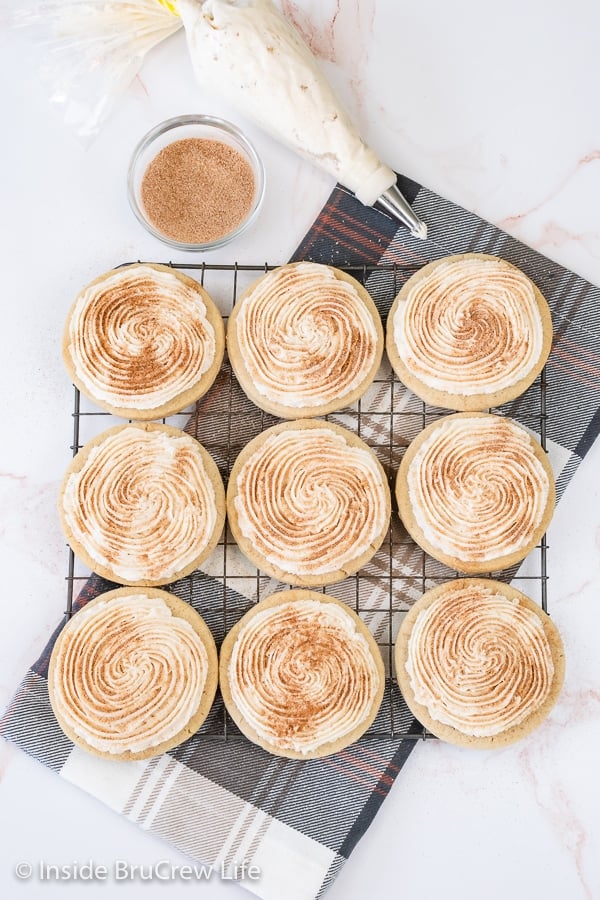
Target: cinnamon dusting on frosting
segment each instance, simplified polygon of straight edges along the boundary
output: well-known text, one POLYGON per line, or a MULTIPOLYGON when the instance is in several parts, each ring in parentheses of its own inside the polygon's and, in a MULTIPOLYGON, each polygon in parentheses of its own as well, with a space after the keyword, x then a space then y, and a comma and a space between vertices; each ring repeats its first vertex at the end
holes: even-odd
POLYGON ((543 342, 543 326, 533 284, 520 270, 500 260, 483 257, 445 260, 412 284, 408 283, 406 294, 398 304, 392 324, 397 353, 407 369, 425 385, 436 390, 464 395, 492 394, 512 386, 534 370, 542 354, 543 342))
POLYGON ((343 406, 343 398, 351 394, 371 372, 377 360, 378 335, 371 312, 353 285, 337 277, 329 267, 307 262, 276 269, 260 279, 243 300, 235 324, 236 337, 244 365, 257 392, 268 400, 291 409, 324 405, 338 399, 343 406))
POLYGON ((177 735, 187 724, 199 708, 208 674, 208 656, 202 640, 187 620, 173 616, 165 601, 142 593, 98 602, 82 610, 71 619, 61 634, 53 661, 50 688, 53 705, 61 720, 91 748, 112 754, 138 753, 159 745, 177 735))
POLYGON ((351 445, 331 427, 279 431, 270 435, 245 462, 237 474, 235 504, 241 532, 267 561, 287 572, 297 575, 330 573, 344 568, 375 544, 385 527, 388 506, 387 485, 376 459, 368 449, 351 445))
POLYGON ((243 716, 261 738, 279 749, 308 753, 353 731, 368 716, 379 689, 379 674, 366 639, 356 627, 349 612, 335 604, 306 599, 265 609, 250 617, 237 636, 230 659, 228 673, 232 698, 243 716))
POLYGON ((410 501, 417 524, 429 543, 443 553, 464 562, 491 560, 506 556, 527 546, 542 522, 549 499, 551 487, 547 472, 535 454, 531 438, 526 431, 505 418, 486 416, 451 416, 439 421, 417 451, 408 468, 407 481, 410 501))
POLYGON ((419 613, 410 634, 406 667, 415 700, 427 708, 433 719, 453 727, 464 734, 480 737, 497 735, 520 724, 539 708, 550 694, 554 672, 552 650, 539 617, 516 598, 511 599, 480 582, 464 582, 442 594, 419 613))
POLYGON ((68 347, 76 374, 85 390, 93 397, 114 407, 144 410, 157 408, 195 385, 214 362, 216 351, 216 340, 213 327, 208 320, 206 307, 200 292, 172 273, 141 265, 121 269, 83 290, 78 297, 68 325, 68 347))
POLYGON ((79 470, 67 473, 62 500, 63 513, 68 527, 94 563, 110 569, 115 580, 166 582, 197 559, 210 542, 216 527, 217 513, 215 490, 208 474, 197 441, 183 433, 174 435, 169 428, 157 426, 150 430, 134 426, 124 426, 107 435, 102 442, 90 449, 88 456, 79 470))

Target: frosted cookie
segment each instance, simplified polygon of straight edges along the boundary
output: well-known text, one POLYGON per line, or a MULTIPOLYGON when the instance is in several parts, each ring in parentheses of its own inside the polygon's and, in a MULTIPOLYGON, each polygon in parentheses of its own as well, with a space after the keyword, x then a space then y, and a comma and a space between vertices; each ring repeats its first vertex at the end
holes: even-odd
POLYGON ((390 520, 390 495, 385 473, 371 449, 359 438, 344 428, 319 420, 299 420, 274 426, 250 441, 237 458, 230 476, 227 494, 228 519, 234 538, 245 555, 260 569, 281 581, 296 585, 311 586, 331 584, 360 569, 374 554, 383 541, 390 520))
POLYGON ((486 579, 461 579, 444 584, 425 593, 404 618, 396 641, 395 658, 397 680, 408 706, 419 721, 437 737, 454 744, 485 749, 510 744, 532 732, 547 716, 558 697, 564 678, 564 650, 558 630, 540 607, 519 591, 506 584, 486 579))
POLYGON ((89 568, 111 581, 134 585, 159 585, 172 582, 196 569, 214 549, 223 530, 225 515, 225 492, 218 469, 209 454, 195 439, 173 427, 153 423, 121 425, 107 430, 88 443, 73 459, 63 479, 59 501, 59 512, 63 530, 74 552, 89 568))
POLYGON ((444 417, 429 425, 410 445, 401 463, 396 480, 396 494, 400 516, 409 534, 431 556, 458 571, 471 574, 497 571, 508 567, 523 559, 536 545, 548 527, 555 505, 554 477, 546 454, 539 443, 523 428, 507 418, 483 413, 461 413, 444 417))
POLYGON ((61 728, 73 743, 95 755, 118 760, 142 759, 161 754, 183 742, 196 732, 207 717, 215 695, 218 681, 218 660, 214 640, 202 618, 191 606, 167 592, 149 588, 122 588, 100 595, 72 617, 62 630, 54 646, 49 665, 48 686, 51 705, 61 728))
POLYGON ((323 415, 349 405, 362 396, 374 379, 382 357, 384 341, 381 320, 372 299, 363 286, 352 277, 335 268, 310 262, 301 262, 280 267, 264 275, 247 290, 236 304, 229 319, 227 333, 228 354, 234 371, 243 390, 256 405, 272 414, 289 419, 323 415))
POLYGON ((220 655, 220 687, 227 710, 245 736, 272 754, 297 759, 311 759, 337 752, 357 740, 371 725, 381 704, 385 682, 384 667, 378 647, 368 629, 356 614, 343 603, 324 594, 303 590, 292 590, 274 594, 251 609, 226 636, 220 655))
POLYGON ((79 293, 68 316, 63 337, 63 359, 72 380, 82 393, 107 411, 124 418, 147 420, 168 416, 183 409, 205 394, 213 383, 222 363, 224 348, 224 327, 221 315, 206 291, 194 280, 165 265, 135 264, 113 270, 94 280, 79 293))
POLYGON ((552 322, 548 304, 534 283, 516 267, 499 258, 483 254, 463 254, 443 258, 425 266, 408 279, 395 300, 388 317, 386 347, 391 364, 401 381, 420 398, 433 405, 457 410, 476 411, 498 406, 522 394, 540 373, 549 355, 552 339, 552 322))

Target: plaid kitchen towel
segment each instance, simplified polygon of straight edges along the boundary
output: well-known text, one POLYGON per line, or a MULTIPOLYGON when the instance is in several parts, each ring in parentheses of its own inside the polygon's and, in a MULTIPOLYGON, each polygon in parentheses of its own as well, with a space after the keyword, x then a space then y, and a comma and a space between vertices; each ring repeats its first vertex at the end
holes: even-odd
MULTIPOLYGON (((49 655, 62 623, 24 679, 1 722, 0 732, 44 764, 200 862, 227 869, 242 861, 260 868, 260 879, 241 882, 264 900, 310 900, 323 894, 369 825, 415 744, 405 735, 419 733, 420 727, 409 713, 391 677, 381 711, 368 736, 346 750, 322 760, 296 761, 274 758, 239 735, 218 700, 200 733, 166 755, 141 762, 108 761, 81 752, 61 733, 49 705, 46 678, 49 655)), ((384 318, 396 292, 409 275, 428 261, 451 253, 479 251, 499 255, 521 267, 538 285, 552 306, 556 339, 547 369, 547 392, 541 402, 539 384, 499 411, 535 428, 542 420, 561 493, 598 433, 600 424, 599 289, 467 212, 404 178, 400 187, 429 226, 430 240, 420 242, 382 213, 364 207, 338 186, 293 257, 348 267, 365 282, 384 318)), ((403 611, 429 586, 453 574, 422 555, 406 537, 395 515, 386 544, 363 572, 327 590, 359 609, 380 643, 391 675, 392 644, 403 611)), ((168 587, 196 607, 210 626, 217 641, 257 599, 283 586, 247 567, 227 533, 204 569, 168 587)), ((423 427, 428 410, 400 385, 385 365, 369 393, 354 407, 331 418, 361 433, 393 475, 405 444, 423 427)), ((226 365, 210 392, 200 403, 187 428, 209 448, 225 476, 242 443, 276 420, 257 412, 240 390, 226 365)), ((92 574, 75 603, 75 610, 114 585, 92 574)))

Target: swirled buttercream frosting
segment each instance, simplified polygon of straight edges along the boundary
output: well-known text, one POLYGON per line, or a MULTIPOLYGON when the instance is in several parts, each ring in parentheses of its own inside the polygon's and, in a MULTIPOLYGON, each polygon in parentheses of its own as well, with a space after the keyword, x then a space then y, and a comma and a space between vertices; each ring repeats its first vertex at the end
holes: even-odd
MULTIPOLYGON (((123 409, 149 413, 171 403, 197 385, 213 365, 218 351, 215 329, 207 314, 206 296, 194 282, 166 269, 142 265, 133 265, 113 272, 89 285, 78 295, 68 321, 65 336, 67 362, 81 390, 95 401, 114 410, 123 409)), ((204 388, 209 389, 211 378, 204 388)))
POLYGON ((289 409, 292 416, 301 408, 342 407, 373 379, 381 354, 381 342, 373 311, 359 294, 360 286, 351 279, 346 280, 329 267, 307 262, 278 268, 261 278, 243 298, 232 322, 239 357, 232 355, 234 367, 244 386, 247 378, 258 403, 267 401, 289 409))
POLYGON ((317 428, 274 430, 251 452, 235 476, 235 509, 241 534, 267 562, 292 575, 327 575, 350 567, 353 562, 371 549, 373 554, 381 542, 389 514, 388 489, 383 471, 369 447, 352 445, 341 432, 326 426, 317 428))
POLYGON ((526 431, 503 417, 488 415, 475 416, 463 414, 444 418, 431 427, 408 466, 406 478, 410 504, 417 524, 431 547, 462 562, 483 561, 501 558, 522 551, 525 556, 531 544, 541 536, 538 532, 554 492, 548 472, 535 452, 533 440, 526 431))
POLYGON ((252 614, 243 622, 232 649, 228 667, 229 690, 240 714, 262 741, 282 751, 290 750, 300 753, 310 753, 329 743, 336 742, 355 731, 369 716, 380 692, 381 680, 370 646, 349 612, 336 604, 307 599, 280 604, 252 614))
POLYGON ((552 650, 539 616, 515 597, 510 598, 478 580, 466 580, 456 586, 447 585, 447 590, 419 613, 410 632, 406 668, 415 700, 426 707, 432 719, 452 727, 466 735, 481 737, 497 735, 522 723, 546 701, 551 692, 554 670, 552 650))
POLYGON ((473 256, 445 259, 430 267, 428 274, 413 276, 402 291, 394 313, 392 325, 396 350, 405 368, 423 384, 438 391, 461 395, 492 394, 508 389, 540 368, 540 359, 544 350, 544 328, 533 283, 519 269, 499 259, 473 256))
POLYGON ((208 674, 208 655, 202 640, 188 621, 173 615, 168 605, 160 598, 140 593, 95 602, 77 613, 63 629, 52 657, 49 690, 57 718, 89 747, 109 754, 140 753, 171 739, 182 731, 199 709, 208 674))
POLYGON ((61 513, 66 532, 76 553, 82 550, 94 570, 122 583, 165 583, 191 568, 209 550, 223 523, 216 504, 224 505, 224 497, 217 498, 218 481, 211 480, 208 467, 212 462, 193 438, 166 425, 141 426, 129 425, 110 430, 83 452, 83 463, 76 457, 65 477, 61 499, 61 513))

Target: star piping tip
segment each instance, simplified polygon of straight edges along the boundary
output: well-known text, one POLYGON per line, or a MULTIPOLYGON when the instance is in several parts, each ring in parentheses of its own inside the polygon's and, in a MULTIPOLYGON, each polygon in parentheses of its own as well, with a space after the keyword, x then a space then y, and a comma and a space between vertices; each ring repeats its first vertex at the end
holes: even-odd
POLYGON ((426 240, 428 231, 426 223, 421 220, 400 191, 396 183, 381 194, 379 198, 375 201, 375 205, 395 218, 408 228, 413 235, 422 240, 426 240))
POLYGON ((416 237, 422 240, 427 240, 428 230, 427 226, 425 222, 421 221, 418 225, 411 229, 411 233, 416 237))

